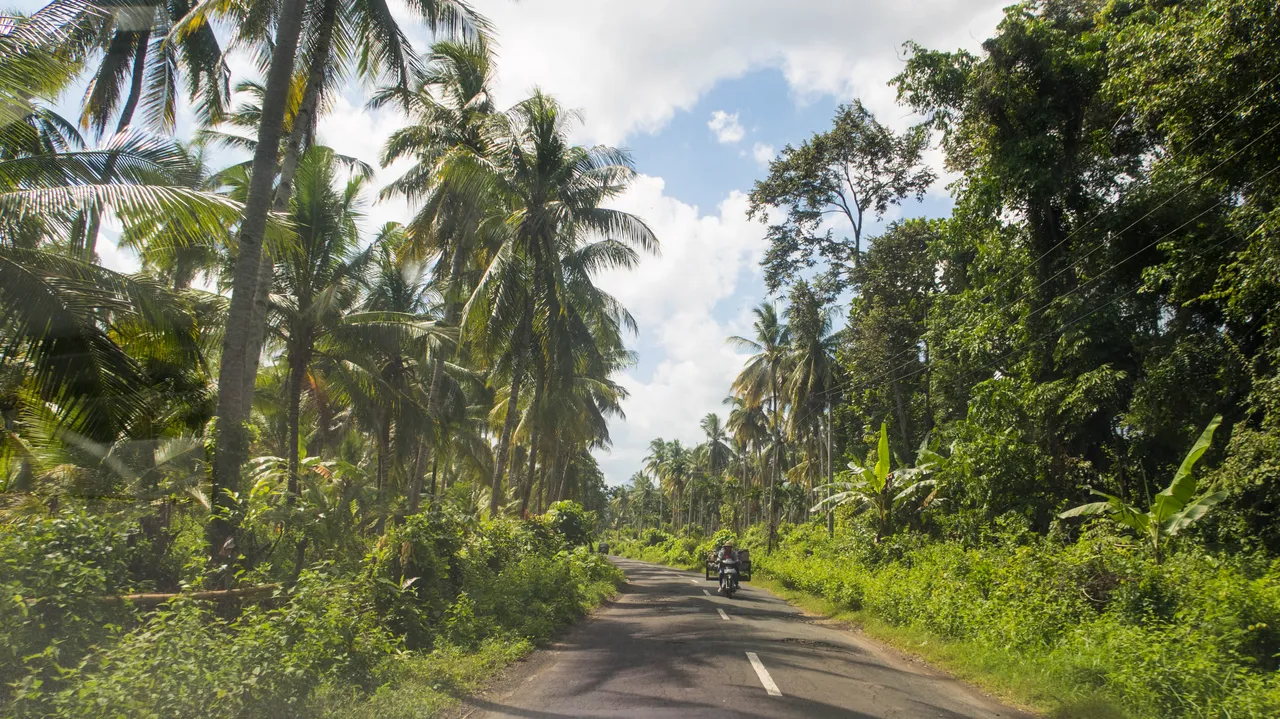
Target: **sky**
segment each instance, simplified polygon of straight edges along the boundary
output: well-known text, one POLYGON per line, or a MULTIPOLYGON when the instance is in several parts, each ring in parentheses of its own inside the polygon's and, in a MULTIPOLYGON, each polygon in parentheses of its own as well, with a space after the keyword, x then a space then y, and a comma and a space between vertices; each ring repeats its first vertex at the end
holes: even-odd
MULTIPOLYGON (((622 406, 627 418, 611 422, 612 450, 596 453, 609 484, 619 484, 639 469, 652 437, 699 442, 698 420, 709 412, 726 413, 722 400, 747 356, 725 344, 729 335, 751 333, 751 310, 766 298, 759 261, 765 248, 763 224, 746 218, 747 195, 778 150, 828 128, 838 105, 859 98, 885 124, 902 129, 916 119, 896 103, 888 80, 903 69, 903 43, 913 40, 928 48, 976 50, 995 28, 1005 3, 986 0, 652 0, 473 0, 473 6, 492 21, 497 35, 499 105, 513 105, 536 86, 583 115, 574 140, 584 144, 607 144, 630 149, 639 176, 612 205, 644 218, 663 244, 660 257, 646 257, 637 270, 600 275, 599 283, 631 309, 641 328, 630 344, 639 354, 638 364, 617 379, 630 393, 622 406)), ((350 82, 318 127, 321 142, 376 166, 383 140, 404 121, 395 110, 367 111, 367 90, 350 82)), ((942 177, 922 202, 896 209, 892 216, 941 216, 951 208, 938 153, 928 155, 942 177)), ((408 218, 410 207, 392 202, 369 208, 365 227, 408 218)), ((137 267, 137 259, 112 245, 109 231, 100 250, 103 264, 128 271, 137 267)), ((73 89, 56 103, 70 117, 76 117, 80 93, 73 89)), ((423 50, 430 42, 426 30, 406 20, 405 29, 423 50)), ((405 168, 393 166, 378 172, 378 185, 392 180, 405 168)), ((248 61, 233 59, 235 78, 253 74, 248 61)), ((190 131, 192 118, 186 109, 179 117, 178 134, 190 131)), ((25 0, 17 9, 30 12, 44 3, 25 0)), ((393 9, 407 18, 400 0, 391 0, 393 9)))

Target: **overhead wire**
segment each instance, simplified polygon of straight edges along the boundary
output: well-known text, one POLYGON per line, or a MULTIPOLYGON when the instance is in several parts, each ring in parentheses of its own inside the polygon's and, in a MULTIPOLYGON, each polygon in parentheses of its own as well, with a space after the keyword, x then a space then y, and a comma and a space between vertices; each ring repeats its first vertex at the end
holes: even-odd
MULTIPOLYGON (((1117 262, 1111 264, 1082 284, 1050 299, 1032 310, 1029 314, 1037 314, 1057 302, 1085 289, 1109 273, 1162 242, 1206 214, 1224 204, 1224 200, 1219 198, 1209 206, 1175 228, 1163 234, 1117 262)), ((868 389, 877 385, 881 380, 897 374, 900 370, 915 364, 915 359, 898 365, 854 385, 838 385, 826 391, 824 396, 854 389, 868 389)), ((1266 172, 1242 186, 1242 190, 1262 181, 1280 169, 1280 162, 1266 172)), ((897 380, 907 379, 926 370, 928 367, 923 366, 907 374, 896 376, 897 380)), ((1229 236, 1209 247, 1215 248, 1233 238, 1229 236)), ((1055 329, 1033 339, 1042 339, 1059 331, 1055 329)), ((1069 326, 1084 318, 1080 317, 1072 320, 1063 326, 1069 326)), ((893 360, 912 350, 895 354, 893 360)), ((1074 266, 1087 257, 1087 255, 1071 265, 1074 266)), ((1007 309, 1017 303, 1015 302, 1001 309, 1007 309)), ((1280 127, 1279 121, 1271 129, 1280 127)), ((1017 302, 1028 296, 1024 294, 1017 302)))

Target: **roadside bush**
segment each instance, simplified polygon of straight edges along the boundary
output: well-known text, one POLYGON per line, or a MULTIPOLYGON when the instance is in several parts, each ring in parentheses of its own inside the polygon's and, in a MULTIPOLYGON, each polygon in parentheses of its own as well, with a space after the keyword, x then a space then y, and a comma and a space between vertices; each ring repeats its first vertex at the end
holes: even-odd
POLYGON ((1089 687, 1113 697, 1138 717, 1271 717, 1280 711, 1280 679, 1276 671, 1280 645, 1280 563, 1258 555, 1223 556, 1188 547, 1158 566, 1132 541, 1099 523, 1068 545, 1030 533, 1010 532, 978 549, 965 541, 906 542, 899 552, 846 548, 847 537, 826 538, 825 529, 814 525, 782 529, 779 550, 755 558, 757 570, 788 586, 870 614, 885 622, 1005 652, 1060 678, 1064 686, 1089 687))
POLYGON ((563 500, 553 503, 545 516, 546 524, 560 535, 569 546, 587 545, 594 541, 596 520, 594 513, 586 511, 579 503, 569 500, 563 500))
POLYGON ((297 581, 264 602, 233 605, 175 599, 148 613, 104 603, 102 597, 128 590, 128 551, 122 533, 83 517, 9 522, 0 538, 7 562, 1 579, 9 600, 0 616, 10 694, 0 700, 0 717, 244 717, 398 715, 369 697, 407 693, 405 706, 442 704, 448 698, 434 687, 398 688, 390 684, 441 676, 474 683, 493 662, 506 661, 549 637, 614 591, 623 576, 607 560, 583 547, 568 548, 564 537, 543 519, 476 521, 453 511, 437 509, 407 518, 371 543, 362 563, 322 562, 301 573, 297 581), (484 655, 457 671, 443 665, 471 655, 484 655))
POLYGON ((233 620, 222 619, 206 604, 179 600, 153 613, 141 627, 120 636, 64 674, 55 685, 26 686, 16 695, 15 710, 18 715, 79 717, 104 715, 138 717, 268 717, 297 714, 309 695, 328 676, 341 676, 351 685, 373 689, 374 668, 400 643, 380 622, 367 589, 319 570, 304 572, 289 598, 274 608, 251 606, 233 620))
POLYGON ((25 682, 39 682, 53 674, 58 666, 74 665, 94 643, 109 635, 109 627, 131 622, 132 612, 124 605, 103 603, 102 597, 124 593, 132 589, 129 571, 132 553, 125 528, 89 513, 70 510, 48 517, 21 517, 0 528, 0 681, 5 686, 29 675, 25 682))

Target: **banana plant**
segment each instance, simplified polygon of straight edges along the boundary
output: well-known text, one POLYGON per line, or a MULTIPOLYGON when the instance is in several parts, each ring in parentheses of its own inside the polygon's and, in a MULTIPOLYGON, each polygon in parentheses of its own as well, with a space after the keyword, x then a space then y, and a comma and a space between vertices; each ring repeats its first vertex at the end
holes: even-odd
POLYGON ((877 523, 877 540, 891 534, 894 509, 923 489, 934 488, 922 502, 921 507, 927 507, 937 499, 937 480, 923 478, 944 465, 949 460, 931 448, 927 436, 918 450, 915 465, 891 470, 891 459, 887 426, 882 423, 876 448, 861 462, 855 461, 848 463, 849 473, 841 473, 842 480, 820 488, 833 490, 832 494, 810 510, 816 512, 830 507, 852 503, 875 512, 877 523))
POLYGON ((847 480, 834 482, 824 488, 836 490, 811 510, 815 512, 834 506, 853 503, 862 508, 868 508, 876 514, 877 526, 877 540, 888 535, 891 529, 892 511, 895 499, 892 494, 893 485, 890 467, 890 454, 887 427, 882 423, 876 449, 868 454, 862 462, 853 461, 848 464, 849 473, 841 473, 847 480))
POLYGON ((1060 513, 1059 518, 1100 515, 1107 515, 1112 521, 1134 530, 1149 546, 1157 563, 1162 562, 1162 553, 1168 538, 1173 537, 1202 518, 1216 505, 1226 498, 1227 493, 1222 490, 1197 494, 1197 480, 1193 471, 1196 464, 1212 443, 1213 435, 1223 418, 1219 415, 1212 419, 1184 458, 1170 484, 1155 497, 1147 511, 1142 511, 1119 498, 1096 490, 1091 490, 1092 494, 1103 497, 1103 501, 1088 503, 1060 513))

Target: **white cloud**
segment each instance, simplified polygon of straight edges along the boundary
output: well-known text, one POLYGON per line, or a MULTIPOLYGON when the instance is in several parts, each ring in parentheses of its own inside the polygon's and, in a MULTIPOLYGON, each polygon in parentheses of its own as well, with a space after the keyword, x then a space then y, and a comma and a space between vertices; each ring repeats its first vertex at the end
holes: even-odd
POLYGON ((407 119, 399 110, 392 108, 369 110, 362 105, 363 97, 353 103, 347 96, 338 96, 332 106, 318 123, 318 135, 320 142, 332 148, 335 152, 360 159, 375 169, 375 176, 366 194, 365 216, 361 229, 370 237, 388 221, 407 222, 411 216, 409 206, 400 198, 375 201, 377 190, 398 177, 412 164, 408 161, 398 162, 385 169, 380 168, 379 161, 384 143, 391 133, 406 124, 407 119))
POLYGON ((707 125, 716 137, 718 142, 722 144, 733 144, 742 140, 746 133, 740 122, 738 113, 727 113, 722 110, 715 110, 712 115, 707 125))
POLYGON ((772 0, 654 0, 626 3, 591 0, 542 0, 538 1, 476 0, 475 6, 493 21, 499 33, 500 75, 499 99, 509 104, 537 85, 586 114, 588 123, 583 132, 587 141, 622 144, 632 132, 659 130, 678 110, 687 110, 716 83, 764 67, 780 67, 797 95, 831 94, 845 100, 860 97, 889 124, 906 124, 908 117, 893 102, 893 90, 884 84, 901 69, 901 45, 911 39, 929 47, 975 49, 994 27, 1007 0, 900 0, 896 2, 832 2, 828 0, 798 0, 782 5, 772 0))
POLYGON ((776 150, 772 145, 756 142, 753 147, 752 155, 756 162, 763 166, 767 166, 776 155, 776 150))
POLYGON ((764 249, 764 225, 746 219, 747 198, 742 192, 732 192, 712 214, 701 214, 697 208, 666 195, 661 178, 643 176, 612 205, 645 218, 662 242, 662 256, 646 258, 636 270, 602 273, 597 282, 624 303, 634 314, 640 326, 640 345, 661 356, 648 379, 630 371, 619 380, 631 393, 623 406, 628 420, 610 424, 615 448, 600 458, 610 482, 625 481, 639 465, 650 439, 658 436, 690 442, 699 440, 698 420, 708 412, 725 412, 721 400, 746 358, 724 343, 727 336, 745 331, 745 322, 738 318, 723 323, 715 318, 716 305, 733 299, 743 283, 759 273, 758 262, 764 249))

